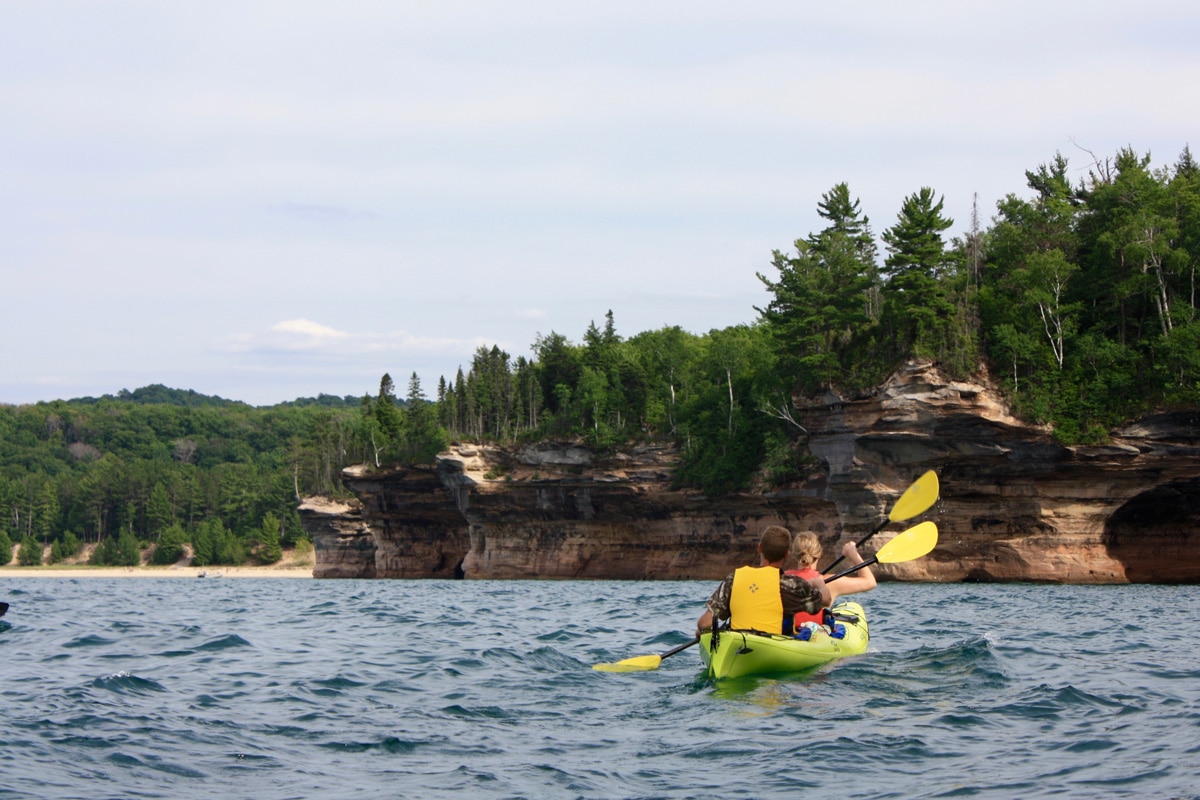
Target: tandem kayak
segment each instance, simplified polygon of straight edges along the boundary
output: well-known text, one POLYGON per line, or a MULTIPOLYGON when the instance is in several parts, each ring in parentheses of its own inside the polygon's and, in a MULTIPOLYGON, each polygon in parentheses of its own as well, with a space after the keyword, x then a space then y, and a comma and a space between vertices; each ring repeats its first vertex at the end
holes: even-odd
POLYGON ((773 635, 727 630, 717 632, 717 648, 712 647, 712 631, 700 635, 699 650, 710 677, 716 679, 735 678, 750 675, 798 672, 814 668, 843 657, 860 654, 866 650, 869 638, 867 620, 859 603, 845 602, 832 608, 837 627, 831 632, 819 626, 807 641, 785 635, 773 635))

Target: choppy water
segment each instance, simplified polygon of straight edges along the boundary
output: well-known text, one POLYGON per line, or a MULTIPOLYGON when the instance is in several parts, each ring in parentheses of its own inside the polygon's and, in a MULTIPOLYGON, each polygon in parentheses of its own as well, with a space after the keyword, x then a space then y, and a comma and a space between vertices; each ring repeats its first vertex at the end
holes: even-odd
POLYGON ((783 797, 1200 798, 1200 673, 1196 587, 1083 587, 884 585, 862 599, 873 625, 870 652, 799 679, 755 679, 717 688, 704 680, 694 648, 668 659, 654 672, 618 674, 593 671, 594 663, 659 652, 683 642, 711 587, 700 583, 360 581, 0 578, 0 598, 13 606, 0 623, 0 798, 295 798, 340 797, 605 798, 783 797))

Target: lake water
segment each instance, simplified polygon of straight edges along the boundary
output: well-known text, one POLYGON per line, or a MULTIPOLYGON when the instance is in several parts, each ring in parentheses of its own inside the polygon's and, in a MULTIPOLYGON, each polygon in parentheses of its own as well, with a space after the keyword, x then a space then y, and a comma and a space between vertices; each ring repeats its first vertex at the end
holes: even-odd
POLYGON ((883 798, 1200 798, 1199 587, 1076 587, 885 584, 862 598, 873 632, 869 652, 803 678, 751 680, 717 687, 704 680, 694 647, 666 660, 657 671, 627 674, 593 671, 592 664, 664 651, 686 640, 712 584, 689 582, 494 582, 5 578, 0 578, 0 599, 12 605, 0 626, 0 798, 628 798, 774 797, 883 798))

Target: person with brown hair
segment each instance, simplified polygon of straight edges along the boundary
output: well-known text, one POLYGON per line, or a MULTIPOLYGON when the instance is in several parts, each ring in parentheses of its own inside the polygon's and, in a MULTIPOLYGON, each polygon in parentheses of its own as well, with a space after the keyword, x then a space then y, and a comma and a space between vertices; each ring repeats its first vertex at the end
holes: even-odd
POLYGON ((769 526, 762 533, 758 547, 760 564, 756 567, 748 566, 740 567, 728 576, 707 601, 706 609, 697 622, 698 633, 708 630, 717 622, 729 619, 731 629, 773 634, 782 634, 784 619, 790 619, 798 612, 818 613, 833 601, 829 591, 819 574, 813 580, 782 574, 782 566, 792 547, 791 531, 781 526, 769 526))

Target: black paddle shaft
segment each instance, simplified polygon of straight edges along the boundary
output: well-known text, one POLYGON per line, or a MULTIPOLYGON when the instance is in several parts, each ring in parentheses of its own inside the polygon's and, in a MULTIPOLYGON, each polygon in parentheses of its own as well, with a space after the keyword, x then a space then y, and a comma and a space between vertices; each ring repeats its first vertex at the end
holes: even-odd
MULTIPOLYGON (((867 534, 855 542, 856 548, 861 547, 872 537, 884 528, 891 521, 890 518, 886 518, 867 534)), ((825 568, 820 571, 823 573, 829 573, 839 564, 845 559, 845 555, 839 555, 838 558, 825 568)))
POLYGON ((697 636, 690 641, 675 647, 661 654, 660 658, 664 659, 691 647, 699 642, 699 637, 697 636))

